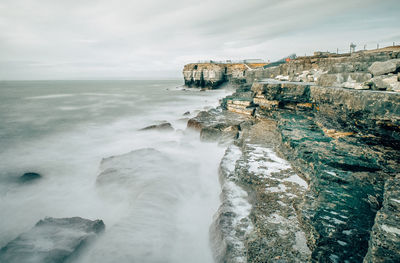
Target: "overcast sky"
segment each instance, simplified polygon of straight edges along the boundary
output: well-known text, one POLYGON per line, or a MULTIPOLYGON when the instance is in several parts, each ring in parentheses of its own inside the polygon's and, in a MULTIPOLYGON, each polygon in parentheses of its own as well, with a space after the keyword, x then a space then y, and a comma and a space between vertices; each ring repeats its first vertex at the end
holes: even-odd
POLYGON ((378 42, 382 46, 395 42, 400 44, 400 0, 202 0, 7 0, 0 0, 0 79, 152 79, 180 78, 183 65, 187 63, 210 59, 214 60, 260 58, 273 61, 291 53, 299 55, 310 54, 315 50, 334 51, 338 48, 343 51, 348 50, 350 42, 356 43, 358 48, 374 48, 378 42))

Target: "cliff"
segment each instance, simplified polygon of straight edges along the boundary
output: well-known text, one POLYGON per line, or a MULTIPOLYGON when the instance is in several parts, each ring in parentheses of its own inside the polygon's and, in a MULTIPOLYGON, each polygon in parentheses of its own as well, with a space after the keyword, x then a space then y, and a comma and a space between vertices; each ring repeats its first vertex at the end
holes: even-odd
POLYGON ((400 184, 400 127, 399 52, 395 49, 376 52, 362 52, 354 54, 302 57, 276 67, 257 69, 246 72, 246 79, 237 89, 235 93, 221 100, 221 108, 203 112, 189 121, 188 127, 197 127, 203 140, 216 140, 229 146, 221 164, 222 203, 212 227, 214 255, 219 262, 400 262, 400 219, 400 193, 396 187, 400 184))
POLYGON ((224 64, 220 63, 194 63, 185 65, 183 71, 185 85, 191 87, 195 87, 213 89, 217 88, 224 83, 230 81, 232 82, 243 83, 245 80, 247 70, 251 69, 260 68, 266 64, 260 63, 246 63, 248 64, 240 63, 228 63, 224 64))
MULTIPOLYGON (((400 46, 396 46, 368 51, 362 51, 350 54, 325 54, 323 53, 312 56, 298 57, 278 66, 265 68, 266 64, 243 64, 201 63, 196 63, 185 65, 183 72, 185 85, 192 87, 209 88, 217 88, 221 85, 226 82, 237 84, 242 84, 246 83, 250 85, 257 80, 268 78, 300 82, 314 82, 321 86, 333 86, 356 89, 367 89, 400 91, 400 87, 396 70, 390 72, 390 66, 386 65, 381 65, 377 66, 379 70, 370 69, 373 63, 383 62, 393 60, 400 59, 400 46), (393 73, 388 75, 385 73, 393 73)), ((393 61, 391 64, 400 62, 393 61)))

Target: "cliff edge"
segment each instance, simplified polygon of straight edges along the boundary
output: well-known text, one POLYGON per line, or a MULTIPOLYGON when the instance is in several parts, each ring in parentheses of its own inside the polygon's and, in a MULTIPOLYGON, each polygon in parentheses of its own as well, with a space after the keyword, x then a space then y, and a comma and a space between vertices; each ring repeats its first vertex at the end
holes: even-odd
POLYGON ((231 83, 239 83, 235 93, 223 99, 220 107, 200 114, 188 122, 188 127, 199 129, 202 140, 215 140, 229 146, 220 166, 220 179, 222 187, 221 204, 212 227, 212 241, 216 262, 400 262, 400 193, 396 187, 400 184, 400 91, 399 86, 400 54, 397 49, 341 55, 322 55, 298 58, 278 66, 250 70, 231 83))

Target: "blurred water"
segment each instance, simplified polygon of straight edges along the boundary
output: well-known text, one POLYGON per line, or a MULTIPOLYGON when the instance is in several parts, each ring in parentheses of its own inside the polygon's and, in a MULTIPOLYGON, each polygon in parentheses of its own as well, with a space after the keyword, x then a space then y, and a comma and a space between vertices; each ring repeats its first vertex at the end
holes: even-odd
MULTIPOLYGON (((209 246, 208 230, 219 203, 218 164, 225 150, 215 144, 199 142, 198 133, 185 131, 186 120, 182 113, 190 110, 192 117, 199 110, 218 104, 218 99, 228 94, 230 90, 204 91, 180 89, 181 81, 20 81, 16 82, 0 82, 0 247, 4 245, 24 231, 28 230, 39 220, 46 216, 57 217, 79 216, 91 219, 103 219, 106 225, 106 232, 77 260, 81 262, 133 262, 185 262, 212 262, 209 246), (117 180, 110 189, 101 187, 95 182, 101 170, 101 159, 139 151, 140 162, 149 164, 137 173, 131 184, 122 184, 117 180), (143 131, 139 129, 163 120, 169 121, 176 130, 171 132, 143 131), (44 176, 40 180, 27 184, 18 183, 17 178, 26 172, 37 172, 44 176), (152 152, 141 152, 142 148, 151 148, 168 158, 157 159, 152 152), (153 165, 164 169, 162 173, 152 174, 153 165)), ((115 162, 113 166, 133 166, 135 162, 115 162)))

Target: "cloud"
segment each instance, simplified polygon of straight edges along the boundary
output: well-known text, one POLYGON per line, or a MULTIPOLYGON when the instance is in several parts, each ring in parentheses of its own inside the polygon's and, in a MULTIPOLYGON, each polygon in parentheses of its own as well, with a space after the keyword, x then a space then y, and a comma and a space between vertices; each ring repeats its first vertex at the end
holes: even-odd
POLYGON ((346 49, 349 42, 368 43, 400 41, 396 30, 400 20, 398 13, 400 9, 396 0, 379 1, 375 0, 339 0, 335 1, 319 0, 205 0, 201 1, 185 0, 172 0, 168 1, 154 0, 141 1, 135 0, 89 0, 85 1, 71 0, 3 0, 0 4, 0 79, 34 79, 115 78, 174 77, 179 78, 183 64, 204 59, 218 59, 261 58, 274 60, 293 52, 301 54, 320 49, 346 49))

